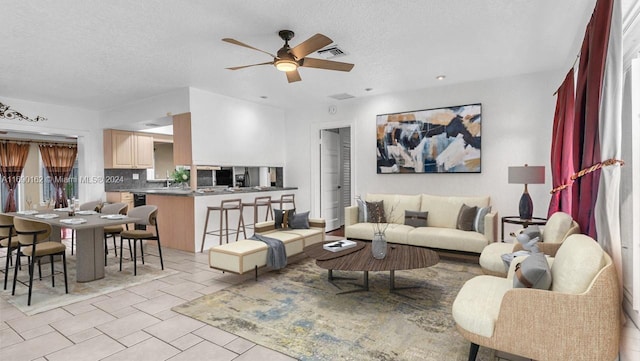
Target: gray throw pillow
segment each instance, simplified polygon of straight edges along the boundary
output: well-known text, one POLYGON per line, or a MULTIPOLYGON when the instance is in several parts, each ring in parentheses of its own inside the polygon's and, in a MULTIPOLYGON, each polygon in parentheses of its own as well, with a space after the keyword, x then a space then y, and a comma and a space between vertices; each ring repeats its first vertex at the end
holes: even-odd
POLYGON ((524 229, 521 233, 521 234, 525 234, 531 239, 533 239, 537 237, 540 238, 542 238, 539 226, 535 225, 534 226, 530 226, 524 229))
POLYGON ((468 231, 474 231, 474 226, 473 228, 475 218, 477 213, 477 207, 475 206, 471 207, 463 204, 459 212, 457 222, 457 226, 456 228, 461 230, 468 231))
POLYGON ((287 228, 288 228, 289 224, 289 217, 291 217, 291 215, 295 214, 295 209, 283 210, 277 209, 273 209, 274 215, 274 224, 276 229, 287 228))
POLYGON ((309 223, 309 212, 307 211, 308 212, 298 213, 289 216, 289 228, 294 229, 308 229, 310 228, 309 223))
POLYGON ((414 211, 405 210, 405 219, 404 224, 414 227, 427 227, 427 222, 428 212, 424 212, 414 211))
POLYGON ((516 271, 513 280, 513 288, 531 288, 549 290, 551 286, 552 280, 551 271, 546 258, 543 253, 533 253, 516 266, 516 271))
POLYGON ((357 199, 356 197, 356 201, 358 208, 358 223, 362 223, 367 221, 368 217, 367 216, 367 207, 365 201, 358 197, 357 199))
POLYGON ((384 204, 382 200, 375 202, 366 202, 367 210, 367 222, 372 223, 385 223, 387 222, 384 211, 384 204))
POLYGON ((485 229, 484 226, 484 219, 487 214, 491 212, 491 206, 487 206, 489 207, 483 207, 478 209, 474 221, 474 230, 477 232, 484 234, 485 229))

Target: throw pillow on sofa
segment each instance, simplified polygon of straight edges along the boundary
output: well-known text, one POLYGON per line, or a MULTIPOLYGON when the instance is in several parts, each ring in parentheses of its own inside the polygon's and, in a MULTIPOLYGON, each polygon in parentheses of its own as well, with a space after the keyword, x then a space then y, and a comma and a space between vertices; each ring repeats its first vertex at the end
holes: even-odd
POLYGON ((387 223, 384 211, 384 201, 378 201, 376 202, 366 202, 367 208, 367 222, 372 223, 387 223))
POLYGON ((477 206, 470 207, 465 204, 463 204, 459 212, 457 220, 457 224, 456 228, 461 230, 468 231, 474 231, 474 220, 475 220, 478 208, 477 206))
POLYGON ((288 224, 290 229, 308 229, 310 228, 309 223, 309 212, 307 211, 308 212, 297 213, 290 215, 289 218, 288 224))
POLYGON ((478 208, 475 219, 474 220, 474 230, 477 232, 484 234, 484 219, 487 214, 491 212, 491 206, 487 206, 487 207, 478 208))
POLYGON ((427 222, 428 212, 424 212, 414 211, 405 210, 405 220, 404 224, 414 227, 427 227, 427 222))
POLYGON ((277 209, 273 209, 274 215, 274 225, 276 229, 287 228, 289 227, 289 217, 291 217, 294 213, 295 215, 295 209, 283 210, 277 209))
POLYGON ((367 206, 364 200, 363 201, 360 197, 356 197, 356 201, 358 208, 358 223, 360 223, 367 222, 368 218, 367 213, 367 206))
POLYGON ((544 253, 533 253, 516 266, 515 274, 513 280, 513 288, 531 288, 549 290, 551 286, 552 280, 551 271, 544 253))

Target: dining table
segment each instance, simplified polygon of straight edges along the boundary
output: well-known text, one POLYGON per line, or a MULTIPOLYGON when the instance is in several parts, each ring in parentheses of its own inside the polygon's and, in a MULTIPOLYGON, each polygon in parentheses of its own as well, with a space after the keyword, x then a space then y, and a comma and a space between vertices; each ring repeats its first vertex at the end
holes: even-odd
POLYGON ((68 228, 76 232, 75 240, 76 246, 76 282, 88 282, 105 278, 104 233, 104 227, 117 225, 137 223, 140 219, 117 214, 101 214, 95 211, 76 211, 72 214, 68 208, 20 211, 4 213, 11 216, 47 223, 52 226, 51 241, 61 242, 61 229, 68 228))

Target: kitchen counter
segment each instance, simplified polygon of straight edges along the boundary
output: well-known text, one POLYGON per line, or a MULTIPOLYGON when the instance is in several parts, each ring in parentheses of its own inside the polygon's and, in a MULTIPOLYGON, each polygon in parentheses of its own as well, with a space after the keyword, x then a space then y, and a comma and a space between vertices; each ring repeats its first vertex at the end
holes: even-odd
POLYGON ((205 188, 194 191, 175 187, 171 187, 167 188, 154 188, 146 189, 142 188, 136 189, 128 189, 118 190, 118 192, 127 192, 141 194, 168 195, 169 196, 196 197, 216 195, 224 195, 241 194, 263 192, 283 191, 290 190, 297 190, 297 187, 267 187, 225 188, 205 188))

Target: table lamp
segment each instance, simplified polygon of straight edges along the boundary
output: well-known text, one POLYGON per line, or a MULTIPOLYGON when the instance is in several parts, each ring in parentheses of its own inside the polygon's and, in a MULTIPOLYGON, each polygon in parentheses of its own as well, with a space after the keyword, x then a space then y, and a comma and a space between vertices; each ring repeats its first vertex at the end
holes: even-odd
POLYGON ((532 219, 533 211, 533 204, 527 188, 528 184, 545 184, 545 166, 529 166, 526 164, 523 166, 513 166, 508 168, 508 184, 524 184, 524 191, 519 203, 519 216, 521 219, 528 220, 532 219))

